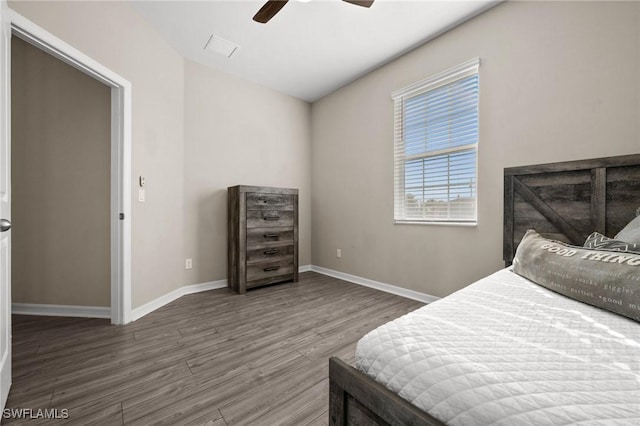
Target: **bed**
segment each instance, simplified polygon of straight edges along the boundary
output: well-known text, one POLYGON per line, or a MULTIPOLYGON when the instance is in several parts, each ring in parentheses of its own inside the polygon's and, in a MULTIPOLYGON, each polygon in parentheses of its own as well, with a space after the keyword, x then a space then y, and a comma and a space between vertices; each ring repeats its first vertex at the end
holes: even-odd
POLYGON ((329 425, 363 424, 398 425, 568 424, 577 422, 631 424, 640 423, 640 324, 628 318, 560 295, 513 272, 511 264, 527 229, 537 229, 542 236, 580 246, 593 230, 608 235, 615 235, 634 217, 640 204, 640 154, 504 169, 504 206, 503 259, 507 267, 451 295, 374 330, 358 342, 355 368, 336 358, 329 360, 330 394, 329 425))

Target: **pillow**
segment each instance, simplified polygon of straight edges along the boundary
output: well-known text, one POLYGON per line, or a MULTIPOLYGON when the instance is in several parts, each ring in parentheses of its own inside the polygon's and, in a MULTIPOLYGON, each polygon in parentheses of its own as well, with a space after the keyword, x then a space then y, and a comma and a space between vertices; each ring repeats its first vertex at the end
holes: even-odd
POLYGON ((513 264, 513 271, 539 285, 571 298, 624 316, 640 322, 640 254, 608 250, 597 250, 573 246, 561 242, 545 239, 534 231, 528 230, 517 249, 513 264))
POLYGON ((598 249, 604 249, 614 251, 622 251, 640 254, 640 244, 634 244, 619 240, 610 238, 597 232, 593 232, 586 240, 584 246, 585 248, 598 249))
POLYGON ((615 239, 635 244, 640 244, 640 216, 638 216, 631 221, 617 234, 616 233, 615 239))

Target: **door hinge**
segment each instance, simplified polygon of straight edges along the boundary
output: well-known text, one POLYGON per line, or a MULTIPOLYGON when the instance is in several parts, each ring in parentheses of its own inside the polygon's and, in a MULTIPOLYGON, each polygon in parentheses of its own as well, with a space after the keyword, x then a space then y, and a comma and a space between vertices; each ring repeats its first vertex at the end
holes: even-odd
POLYGON ((119 213, 119 218, 120 220, 124 220, 125 218, 125 217, 124 213, 119 213))

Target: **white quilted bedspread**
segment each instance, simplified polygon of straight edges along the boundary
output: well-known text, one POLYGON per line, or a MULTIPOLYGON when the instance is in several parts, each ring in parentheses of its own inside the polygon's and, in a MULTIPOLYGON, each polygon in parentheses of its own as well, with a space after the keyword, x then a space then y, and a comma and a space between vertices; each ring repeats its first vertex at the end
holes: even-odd
POLYGON ((502 270, 444 299, 440 300, 375 329, 360 340, 356 352, 356 367, 421 409, 450 425, 562 425, 579 423, 583 425, 640 424, 640 323, 570 299, 538 286, 508 270, 502 270))

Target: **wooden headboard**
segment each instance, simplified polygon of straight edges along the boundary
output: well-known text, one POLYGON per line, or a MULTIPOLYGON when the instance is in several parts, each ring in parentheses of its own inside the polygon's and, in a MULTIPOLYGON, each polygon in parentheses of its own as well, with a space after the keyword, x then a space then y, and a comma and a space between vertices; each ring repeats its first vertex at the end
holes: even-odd
POLYGON ((581 246, 588 235, 595 231, 613 237, 636 215, 636 211, 640 206, 640 155, 622 156, 509 168, 504 169, 504 213, 503 258, 507 266, 511 264, 517 247, 527 229, 534 229, 545 237, 581 246))

